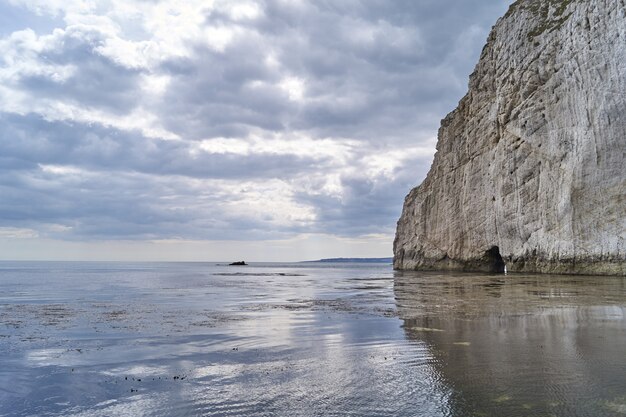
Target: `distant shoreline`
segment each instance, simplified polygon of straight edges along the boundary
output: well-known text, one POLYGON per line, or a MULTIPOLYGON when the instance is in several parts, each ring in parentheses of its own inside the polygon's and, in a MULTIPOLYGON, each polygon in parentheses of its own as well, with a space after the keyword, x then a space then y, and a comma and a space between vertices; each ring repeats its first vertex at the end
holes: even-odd
POLYGON ((316 260, 306 261, 301 261, 301 263, 312 263, 316 262, 327 263, 389 263, 393 262, 393 257, 386 257, 384 258, 328 258, 316 260))

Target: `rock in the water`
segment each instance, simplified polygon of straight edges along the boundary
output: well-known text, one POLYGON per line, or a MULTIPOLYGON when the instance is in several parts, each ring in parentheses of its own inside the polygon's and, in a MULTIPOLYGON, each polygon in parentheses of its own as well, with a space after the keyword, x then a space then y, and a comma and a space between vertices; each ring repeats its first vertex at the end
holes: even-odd
POLYGON ((626 275, 626 5, 624 0, 519 0, 494 26, 474 73, 470 76, 469 91, 455 110, 442 121, 434 162, 424 182, 406 197, 394 244, 394 267, 398 269, 429 269, 483 271, 516 271, 587 274, 626 275))

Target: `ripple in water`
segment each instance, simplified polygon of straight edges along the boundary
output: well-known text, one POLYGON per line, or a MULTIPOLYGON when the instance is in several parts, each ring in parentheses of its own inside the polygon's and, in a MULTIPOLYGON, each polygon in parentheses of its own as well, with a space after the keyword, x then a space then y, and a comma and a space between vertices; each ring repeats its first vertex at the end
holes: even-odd
POLYGON ((626 367, 623 355, 626 338, 626 286, 623 278, 512 275, 394 273, 388 265, 252 264, 242 273, 226 266, 197 263, 147 264, 62 263, 0 263, 0 350, 3 360, 0 370, 0 416, 233 416, 237 415, 282 416, 356 415, 381 416, 626 416, 626 367))

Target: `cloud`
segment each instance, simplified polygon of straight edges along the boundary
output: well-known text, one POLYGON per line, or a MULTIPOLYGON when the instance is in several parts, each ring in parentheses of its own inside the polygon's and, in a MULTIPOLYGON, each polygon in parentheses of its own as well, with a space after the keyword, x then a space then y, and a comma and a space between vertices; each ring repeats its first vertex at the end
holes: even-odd
POLYGON ((506 0, 381 1, 312 2, 279 0, 231 1, 31 1, 13 0, 0 6, 0 15, 16 17, 0 37, 0 225, 3 235, 72 241, 185 239, 192 240, 291 239, 295 236, 316 234, 344 238, 391 236, 405 194, 424 177, 432 160, 438 123, 465 93, 467 81, 489 29, 508 4, 506 0))

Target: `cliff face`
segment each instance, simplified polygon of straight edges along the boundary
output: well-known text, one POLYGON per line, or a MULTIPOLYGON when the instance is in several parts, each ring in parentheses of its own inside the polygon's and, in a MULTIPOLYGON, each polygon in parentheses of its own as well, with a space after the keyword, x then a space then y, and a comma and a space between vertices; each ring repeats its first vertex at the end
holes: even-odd
POLYGON ((470 76, 469 91, 455 110, 442 121, 434 161, 426 179, 406 197, 394 244, 394 267, 398 269, 439 269, 483 271, 502 271, 505 262, 508 271, 626 275, 626 0, 519 0, 494 26, 474 73, 470 76))

